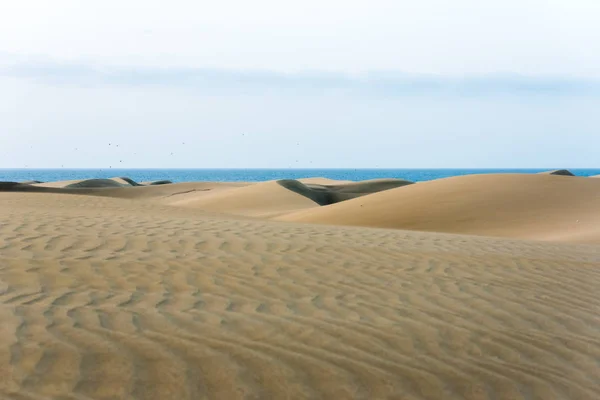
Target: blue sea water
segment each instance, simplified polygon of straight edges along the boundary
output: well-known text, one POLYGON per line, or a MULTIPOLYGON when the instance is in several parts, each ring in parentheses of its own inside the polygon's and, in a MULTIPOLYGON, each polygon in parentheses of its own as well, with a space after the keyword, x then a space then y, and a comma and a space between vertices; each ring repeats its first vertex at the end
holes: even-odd
MULTIPOLYGON (((14 181, 37 180, 42 182, 94 178, 109 178, 119 176, 125 176, 138 181, 147 181, 167 179, 175 182, 196 181, 261 181, 279 179, 294 179, 310 177, 323 177, 339 180, 351 180, 356 181, 381 178, 399 178, 414 181, 424 181, 454 176, 485 173, 532 173, 551 170, 553 168, 529 169, 287 169, 282 169, 0 169, 0 181, 14 181)), ((570 169, 575 175, 582 176, 600 175, 600 169, 570 169)))

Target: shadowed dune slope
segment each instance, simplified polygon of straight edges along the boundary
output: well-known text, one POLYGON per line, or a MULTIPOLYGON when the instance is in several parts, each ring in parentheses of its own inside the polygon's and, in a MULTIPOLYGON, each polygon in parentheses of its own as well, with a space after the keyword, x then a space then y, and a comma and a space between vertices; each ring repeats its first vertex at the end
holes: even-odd
POLYGON ((130 178, 126 177, 114 177, 110 179, 118 183, 120 183, 124 185, 137 186, 142 186, 141 184, 130 178))
MULTIPOLYGON (((30 400, 355 399, 460 400, 597 400, 600 396, 600 318, 600 246, 354 227, 299 224, 237 217, 131 199, 46 193, 0 192, 0 399, 30 400)), ((484 187, 498 197, 511 186, 524 184, 513 190, 513 200, 533 200, 526 187, 589 191, 573 186, 556 186, 552 180, 578 183, 579 179, 537 175, 539 179, 500 177, 484 187)), ((446 181, 466 197, 477 197, 482 184, 475 179, 446 181)), ((309 200, 273 182, 256 191, 269 193, 304 204, 309 200)), ((426 188, 421 183, 357 199, 363 200, 426 188)), ((167 186, 106 189, 126 193, 171 187, 167 186)), ((565 202, 556 203, 555 215, 570 211, 565 202)), ((357 202, 353 199, 332 208, 357 202)))
POLYGON ((125 183, 125 180, 120 182, 114 179, 88 179, 78 182, 69 184, 63 187, 68 189, 77 188, 106 188, 121 187, 125 187, 132 186, 128 183, 125 183))
POLYGON ((169 180, 157 180, 155 181, 149 181, 139 183, 142 185, 160 185, 173 184, 173 182, 169 180))
POLYGON ((546 175, 550 175, 569 176, 576 176, 571 171, 564 169, 560 169, 558 170, 554 170, 542 172, 538 173, 539 174, 546 175))
POLYGON ((567 179, 561 176, 529 174, 493 174, 489 175, 471 175, 430 181, 382 192, 324 207, 278 216, 280 220, 301 222, 417 230, 499 236, 534 239, 591 242, 600 242, 600 183, 596 180, 579 177, 567 179))
POLYGON ((321 185, 333 191, 340 193, 363 194, 369 194, 404 186, 405 186, 415 183, 407 180, 388 178, 383 179, 375 179, 355 182, 336 184, 323 184, 321 185))
POLYGON ((408 185, 414 183, 409 181, 396 179, 380 179, 366 181, 331 184, 325 184, 325 181, 321 184, 310 183, 306 184, 297 180, 282 180, 276 181, 281 185, 286 188, 311 199, 320 205, 328 205, 369 194, 375 193, 381 191, 408 185))

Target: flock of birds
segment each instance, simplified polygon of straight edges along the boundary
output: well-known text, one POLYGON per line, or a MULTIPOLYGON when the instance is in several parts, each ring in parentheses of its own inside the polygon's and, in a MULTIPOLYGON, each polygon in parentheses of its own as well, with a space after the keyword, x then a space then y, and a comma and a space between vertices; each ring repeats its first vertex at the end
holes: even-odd
MULTIPOLYGON (((113 143, 109 141, 108 146, 109 146, 113 147, 113 143)), ((170 156, 174 156, 176 152, 170 152, 170 156)), ((30 166, 27 164, 25 164, 24 168, 28 168, 30 166)), ((296 142, 296 146, 300 146, 300 142, 296 142)), ((115 144, 114 147, 117 148, 119 147, 119 144, 115 144)), ((121 163, 122 165, 123 161, 121 158, 119 161, 120 165, 121 163)), ((295 159, 296 164, 300 162, 297 158, 296 161, 295 159)), ((186 145, 186 142, 182 142, 181 145, 186 145)), ((77 151, 79 150, 77 147, 73 150, 77 151)), ((61 164, 61 168, 64 168, 64 164, 61 164)), ((112 169, 112 165, 109 165, 109 169, 112 169)), ((246 136, 243 132, 241 136, 246 136)), ((29 147, 33 150, 33 145, 29 147)), ((135 153, 134 151, 133 155, 137 155, 136 151, 135 153)), ((309 161, 310 164, 312 164, 312 161, 309 161)))

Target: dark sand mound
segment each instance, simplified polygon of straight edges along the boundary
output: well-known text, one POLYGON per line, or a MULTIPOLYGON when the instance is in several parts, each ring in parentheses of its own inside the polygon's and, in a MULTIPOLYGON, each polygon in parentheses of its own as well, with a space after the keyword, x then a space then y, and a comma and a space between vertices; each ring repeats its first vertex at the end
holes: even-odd
POLYGON ((38 184, 43 183, 42 181, 34 180, 28 180, 20 182, 22 184, 38 184))
POLYGON ((321 184, 303 183, 297 180, 282 180, 276 181, 281 185, 286 188, 307 197, 320 205, 328 205, 382 191, 404 186, 414 183, 409 181, 396 179, 379 179, 357 182, 337 184, 321 184))
POLYGON ((4 181, 0 181, 0 190, 12 190, 24 185, 24 184, 18 182, 4 181))
POLYGON ((169 180, 158 180, 154 181, 141 182, 140 185, 151 186, 160 185, 173 184, 173 182, 169 180))
POLYGON ((126 187, 131 185, 120 183, 112 179, 88 179, 76 183, 70 184, 65 186, 66 189, 87 188, 107 188, 126 187))
POLYGON ((326 185, 322 185, 333 191, 338 193, 369 194, 413 184, 415 182, 399 179, 387 178, 385 179, 375 179, 343 184, 326 185))
POLYGON ((556 170, 541 172, 539 174, 551 175, 570 176, 575 176, 575 174, 574 174, 568 170, 564 169, 558 169, 560 170, 556 170))
POLYGON ((554 175, 520 174, 495 174, 491 175, 471 175, 430 181, 373 194, 332 205, 300 211, 276 218, 287 221, 428 231, 485 235, 547 240, 563 240, 589 242, 600 242, 600 186, 593 180, 581 177, 566 180, 554 175))
POLYGON ((130 178, 126 177, 113 177, 115 178, 111 178, 111 180, 124 185, 137 186, 144 186, 130 178))

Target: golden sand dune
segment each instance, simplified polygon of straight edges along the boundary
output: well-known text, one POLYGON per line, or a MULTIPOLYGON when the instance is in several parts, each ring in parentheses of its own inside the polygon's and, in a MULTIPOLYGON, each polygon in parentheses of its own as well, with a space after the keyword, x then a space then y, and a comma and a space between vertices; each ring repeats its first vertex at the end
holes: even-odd
MULTIPOLYGON (((30 185, 0 184, 0 285, 0 399, 302 399, 600 399, 600 293, 600 246, 593 245, 534 241, 388 229, 301 224, 235 216, 176 206, 185 197, 192 203, 215 195, 235 205, 234 193, 245 196, 249 209, 272 196, 323 211, 345 208, 360 215, 352 204, 390 205, 383 199, 404 199, 393 208, 396 213, 409 206, 423 218, 444 217, 432 206, 428 217, 426 201, 443 201, 444 210, 465 211, 454 204, 467 201, 505 217, 510 209, 525 219, 518 202, 533 202, 538 208, 528 222, 552 227, 544 220, 591 210, 599 181, 546 175, 500 176, 454 178, 402 187, 324 207, 274 181, 262 184, 196 183, 98 189, 41 188, 30 185)), ((486 221, 499 230, 499 218, 487 217, 486 221)), ((485 210, 464 217, 485 217, 485 210)))
POLYGON ((470 175, 437 180, 386 191, 328 206, 301 211, 278 217, 282 220, 289 221, 402 229, 499 236, 547 240, 557 240, 600 243, 600 185, 597 181, 581 177, 565 178, 561 176, 528 174, 494 174, 490 175, 470 175))
POLYGON ((207 192, 199 192, 189 196, 175 198, 167 204, 183 207, 191 207, 202 210, 250 216, 270 216, 279 215, 297 210, 313 208, 339 202, 377 192, 411 184, 412 182, 396 179, 387 179, 359 182, 347 182, 316 180, 322 184, 310 183, 290 179, 248 184, 242 187, 232 187, 232 190, 224 190, 207 192))
MULTIPOLYGON (((278 181, 268 181, 239 187, 229 188, 229 190, 212 191, 208 193, 201 192, 184 198, 173 198, 168 204, 180 207, 188 207, 203 210, 251 216, 259 216, 269 214, 282 213, 300 209, 320 206, 303 192, 297 192, 283 185, 278 181)), ((298 182, 294 181, 300 186, 305 186, 298 182)))
POLYGON ((87 195, 128 199, 148 200, 164 204, 170 204, 189 197, 197 198, 199 194, 205 194, 245 186, 249 184, 241 182, 224 183, 218 182, 196 182, 135 186, 119 184, 118 182, 105 184, 101 182, 97 184, 91 180, 79 180, 81 181, 58 182, 49 182, 43 185, 35 185, 12 182, 0 182, 0 190, 7 190, 19 192, 45 193, 87 195))
POLYGON ((49 182, 31 181, 22 182, 22 183, 33 184, 39 187, 70 188, 91 188, 122 187, 153 185, 172 183, 171 181, 166 180, 146 182, 147 183, 139 183, 132 179, 127 177, 112 177, 114 178, 102 179, 84 179, 64 181, 49 182))

